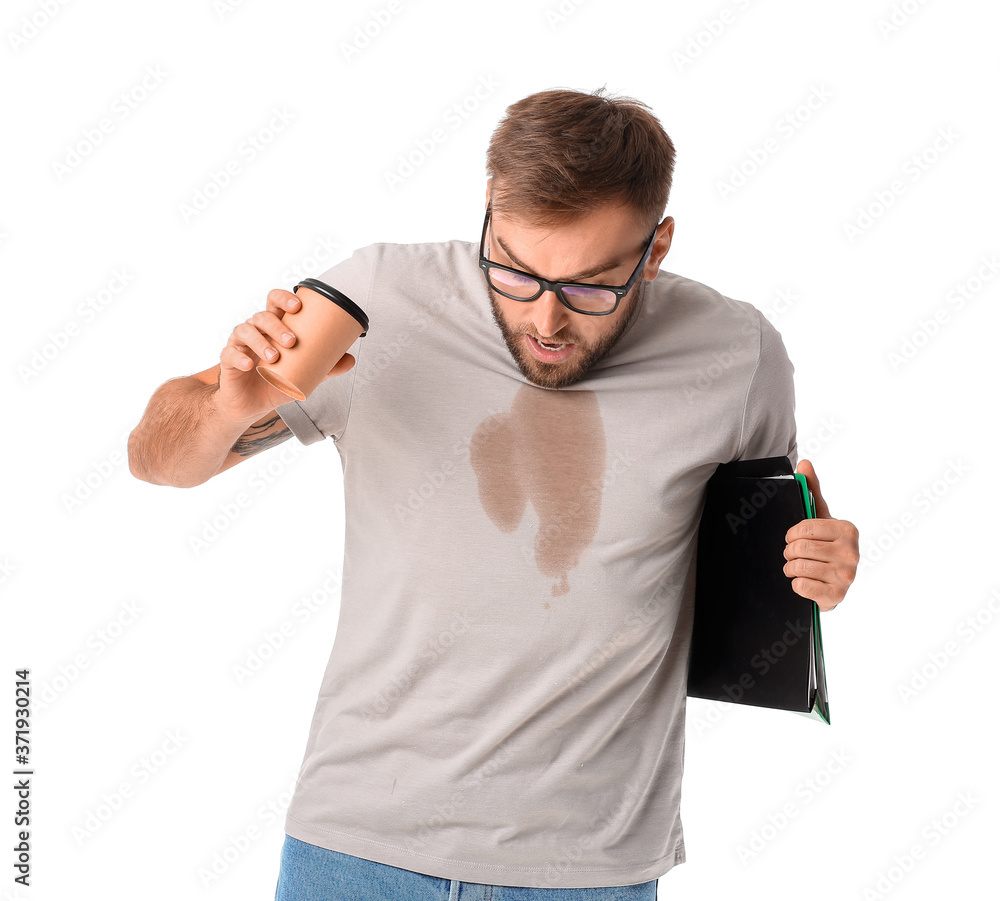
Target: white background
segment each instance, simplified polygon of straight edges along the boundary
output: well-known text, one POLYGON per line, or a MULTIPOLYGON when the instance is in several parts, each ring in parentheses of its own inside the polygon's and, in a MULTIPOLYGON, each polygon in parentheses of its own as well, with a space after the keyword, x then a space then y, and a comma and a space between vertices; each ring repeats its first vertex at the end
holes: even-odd
MULTIPOLYGON (((800 452, 814 461, 832 512, 860 527, 865 565, 841 609, 823 616, 833 726, 787 714, 691 701, 682 811, 689 859, 660 880, 659 898, 975 898, 993 881, 998 801, 994 683, 1000 635, 994 501, 998 219, 997 7, 982 0, 812 3, 777 0, 651 4, 632 0, 478 5, 450 0, 399 0, 393 4, 187 0, 155 6, 111 0, 61 5, 15 0, 0 17, 3 127, 0 229, 6 427, 0 585, 6 735, 13 731, 13 668, 31 667, 34 691, 31 889, 12 884, 14 792, 4 795, 0 898, 272 899, 287 804, 336 624, 343 519, 338 460, 333 446, 287 443, 193 490, 154 487, 129 475, 124 442, 159 383, 213 366, 234 325, 262 306, 267 291, 318 273, 371 241, 477 240, 482 219, 486 141, 507 104, 531 92, 558 86, 633 95, 652 107, 679 149, 669 212, 678 224, 666 267, 764 309, 782 334, 795 367, 800 452), (234 668, 258 652, 268 658, 242 683, 234 668), (446 136, 422 162, 418 147, 437 128, 446 136), (212 177, 233 162, 239 171, 217 192, 212 177), (290 633, 275 652, 267 642, 283 623, 290 633), (213 195, 195 215, 184 215, 200 193, 213 195)), ((8 740, 1 767, 16 769, 8 740)))

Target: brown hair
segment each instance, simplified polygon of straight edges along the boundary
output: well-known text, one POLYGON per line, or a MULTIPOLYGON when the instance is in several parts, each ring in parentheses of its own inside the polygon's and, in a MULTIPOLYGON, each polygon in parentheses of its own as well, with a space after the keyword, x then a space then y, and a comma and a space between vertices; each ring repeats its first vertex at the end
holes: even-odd
POLYGON ((591 93, 561 89, 535 93, 510 105, 491 137, 486 159, 487 173, 492 177, 491 208, 532 225, 551 225, 594 210, 604 205, 626 203, 633 206, 646 231, 651 232, 664 211, 670 191, 675 157, 674 145, 647 105, 629 97, 606 97, 603 87, 591 93))

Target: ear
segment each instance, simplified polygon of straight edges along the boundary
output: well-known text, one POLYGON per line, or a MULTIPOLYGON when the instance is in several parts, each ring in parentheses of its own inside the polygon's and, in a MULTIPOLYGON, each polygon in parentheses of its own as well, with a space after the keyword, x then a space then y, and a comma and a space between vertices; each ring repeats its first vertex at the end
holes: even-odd
POLYGON ((486 194, 486 204, 484 208, 489 206, 492 177, 487 179, 486 194))
POLYGON ((662 262, 668 252, 671 245, 675 222, 673 218, 668 216, 657 227, 657 233, 650 256, 643 271, 642 276, 645 280, 651 280, 655 278, 662 262))

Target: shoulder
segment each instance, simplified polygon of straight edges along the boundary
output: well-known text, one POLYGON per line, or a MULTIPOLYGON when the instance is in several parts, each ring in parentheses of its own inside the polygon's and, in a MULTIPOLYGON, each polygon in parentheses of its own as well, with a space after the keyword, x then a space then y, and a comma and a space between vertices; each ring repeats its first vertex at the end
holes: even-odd
POLYGON ((478 268, 478 246, 468 241, 455 239, 441 242, 407 243, 393 243, 387 242, 375 243, 359 249, 354 253, 373 265, 391 272, 405 267, 410 271, 439 270, 471 265, 478 268))
POLYGON ((726 346, 734 343, 759 346, 766 332, 777 334, 762 313, 750 302, 729 297, 709 285, 662 269, 649 284, 644 315, 651 330, 692 341, 697 345, 726 346))
POLYGON ((693 279, 669 271, 661 270, 650 284, 653 294, 660 302, 688 315, 699 315, 720 318, 757 318, 759 312, 751 303, 730 297, 708 285, 693 279))
POLYGON ((424 341, 433 328, 480 329, 484 323, 493 323, 483 275, 478 264, 478 243, 459 240, 437 242, 411 243, 380 242, 358 248, 346 265, 352 272, 349 284, 355 287, 362 307, 370 317, 372 328, 365 340, 371 352, 384 342, 394 342, 405 334, 407 340, 424 341))
POLYGON ((350 256, 319 275, 319 279, 342 290, 362 305, 367 302, 384 308, 400 298, 408 302, 457 294, 469 289, 478 287, 481 280, 478 264, 478 246, 466 241, 453 240, 445 242, 403 243, 380 242, 358 247, 350 256))

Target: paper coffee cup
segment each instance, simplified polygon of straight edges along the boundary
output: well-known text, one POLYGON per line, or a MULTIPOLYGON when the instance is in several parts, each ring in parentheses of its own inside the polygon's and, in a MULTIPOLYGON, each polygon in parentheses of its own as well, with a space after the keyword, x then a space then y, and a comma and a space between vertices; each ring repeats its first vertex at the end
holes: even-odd
POLYGON ((306 278, 293 289, 301 301, 298 311, 285 313, 282 319, 296 336, 296 342, 290 348, 279 348, 279 358, 273 363, 260 362, 256 367, 257 372, 272 385, 293 399, 305 400, 325 378, 327 374, 359 337, 366 335, 368 327, 368 317, 360 307, 340 291, 314 278, 306 278))

